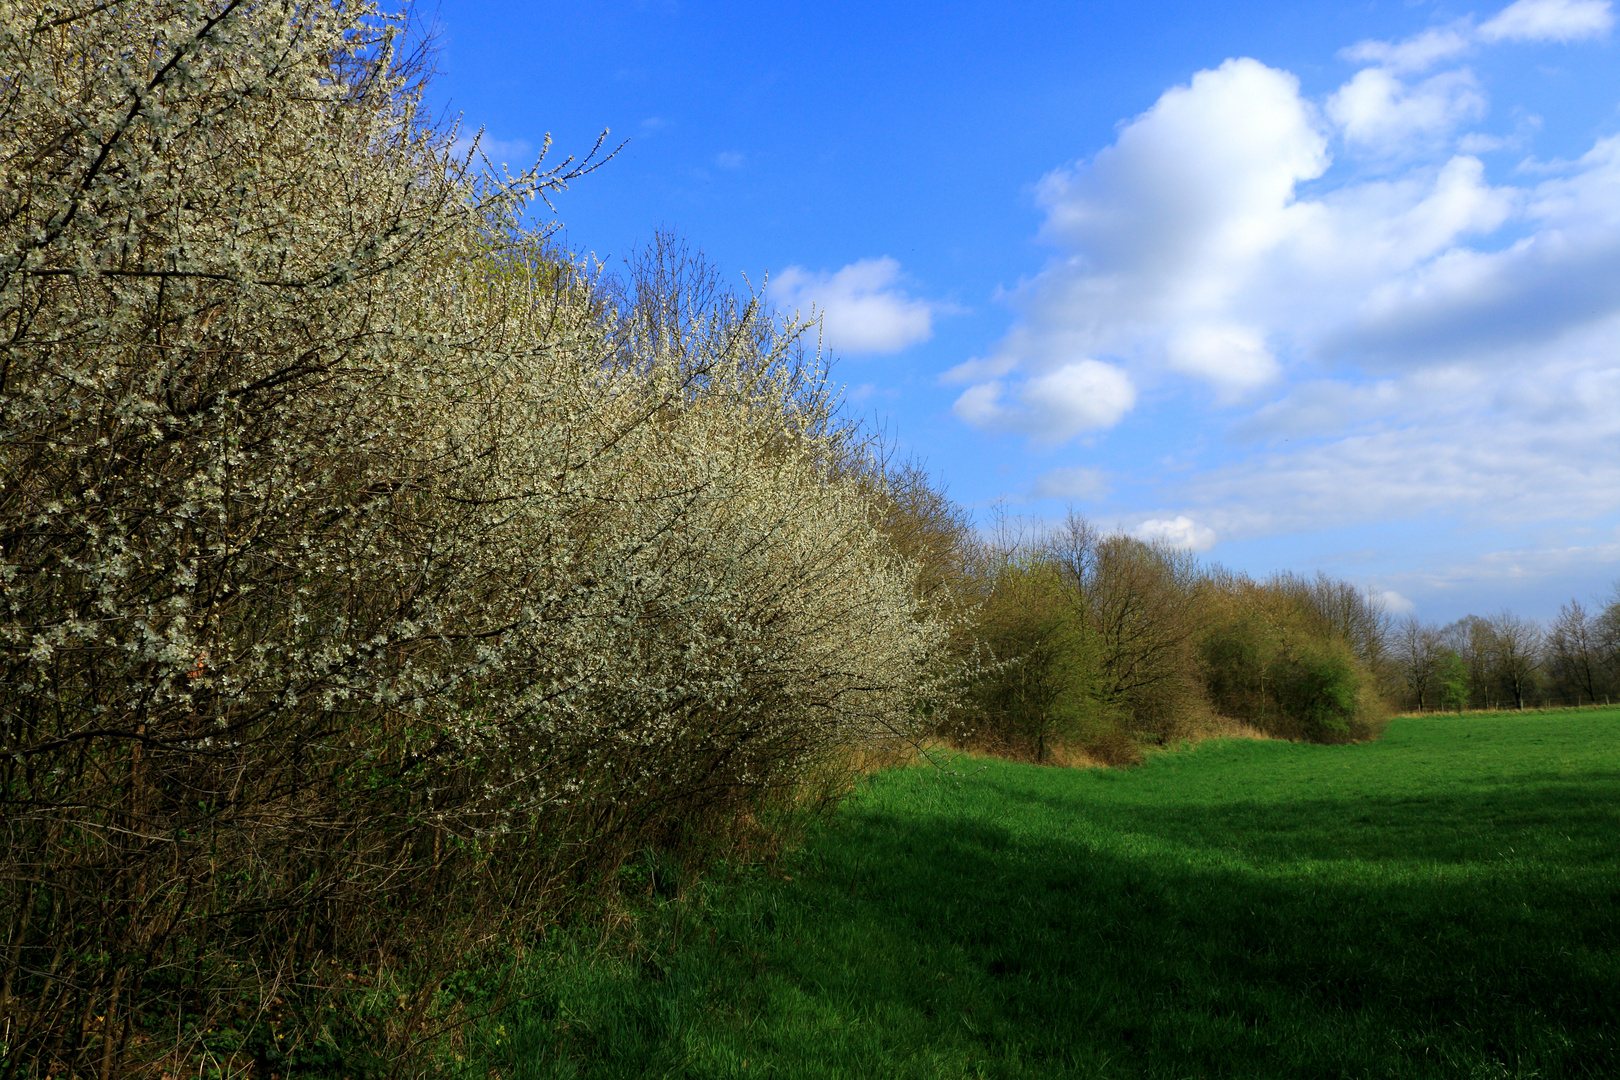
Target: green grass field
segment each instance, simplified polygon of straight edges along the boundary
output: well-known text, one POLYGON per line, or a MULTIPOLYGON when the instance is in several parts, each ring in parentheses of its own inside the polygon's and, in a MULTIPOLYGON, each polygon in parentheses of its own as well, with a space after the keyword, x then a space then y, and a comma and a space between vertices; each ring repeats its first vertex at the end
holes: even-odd
POLYGON ((482 1043, 503 1077, 1373 1077, 1620 1077, 1620 710, 1605 712, 1396 720, 1380 743, 1339 747, 1225 740, 1158 755, 1136 770, 1072 771, 959 758, 948 770, 898 769, 873 777, 774 875, 756 869, 697 884, 679 902, 652 902, 635 940, 597 948, 566 939, 521 976, 531 996, 484 1029, 482 1043))

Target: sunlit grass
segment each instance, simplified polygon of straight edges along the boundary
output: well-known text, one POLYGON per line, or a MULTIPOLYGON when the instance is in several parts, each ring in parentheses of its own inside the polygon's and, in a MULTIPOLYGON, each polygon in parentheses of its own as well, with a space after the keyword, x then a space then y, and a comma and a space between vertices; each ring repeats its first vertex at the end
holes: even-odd
POLYGON ((1382 742, 1338 748, 1228 739, 1160 755, 1136 770, 1063 770, 961 758, 947 770, 897 769, 874 776, 804 848, 772 872, 756 869, 692 886, 679 902, 653 902, 636 939, 590 952, 581 938, 564 941, 522 976, 532 996, 500 1017, 505 1037, 488 1051, 503 1077, 1542 1077, 1620 1076, 1620 710, 1525 717, 1507 715, 1395 720, 1382 742))

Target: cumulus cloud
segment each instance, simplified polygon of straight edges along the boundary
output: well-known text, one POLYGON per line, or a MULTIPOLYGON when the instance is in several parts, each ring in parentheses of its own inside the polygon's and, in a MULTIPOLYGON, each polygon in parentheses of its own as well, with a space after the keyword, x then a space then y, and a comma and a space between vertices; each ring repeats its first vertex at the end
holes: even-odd
MULTIPOLYGON (((1363 66, 1332 93, 1309 99, 1291 74, 1242 58, 1199 73, 1120 126, 1112 145, 1043 177, 1035 189, 1052 258, 1008 295, 1015 322, 997 345, 946 373, 962 387, 954 412, 982 430, 1025 433, 1040 448, 1119 425, 1144 399, 1180 424, 1210 405, 1222 409, 1228 437, 1176 447, 1177 469, 1154 472, 1152 503, 1131 514, 1136 534, 1200 550, 1250 538, 1443 517, 1462 531, 1520 529, 1537 520, 1595 529, 1620 521, 1620 135, 1597 138, 1578 158, 1492 175, 1478 156, 1505 141, 1473 128, 1492 108, 1484 82, 1461 63, 1483 49, 1591 38, 1611 30, 1611 5, 1565 0, 1521 0, 1482 22, 1463 21, 1397 42, 1362 42, 1343 54, 1363 66)), ((1088 490, 1091 475, 1053 470, 1030 483, 1034 498, 1088 490)), ((1427 594, 1401 580, 1390 609, 1427 594)), ((1514 138, 1529 142, 1536 128, 1522 124, 1514 138)))
POLYGON ((1037 188, 1047 218, 1041 234, 1064 254, 1015 295, 1022 318, 991 355, 953 368, 946 380, 979 381, 958 399, 957 415, 981 427, 1019 427, 1040 443, 1056 445, 1086 431, 1114 426, 1135 404, 1137 391, 1124 365, 1145 359, 1167 364, 1209 382, 1224 401, 1234 399, 1275 377, 1276 367, 1261 330, 1232 318, 1232 303, 1266 254, 1301 226, 1292 222, 1294 185, 1322 174, 1328 163, 1326 136, 1316 128, 1294 77, 1250 60, 1233 60, 1165 93, 1153 108, 1123 128, 1117 141, 1089 162, 1048 174, 1037 188), (1026 408, 1014 414, 995 404, 1014 381, 1026 408))
POLYGON ((1347 142, 1381 153, 1397 152, 1419 139, 1431 140, 1450 135, 1460 124, 1483 117, 1488 103, 1474 76, 1467 71, 1446 72, 1409 86, 1390 70, 1379 66, 1363 69, 1326 101, 1327 113, 1338 126, 1347 142))
MULTIPOLYGON (((1248 59, 1236 59, 1195 75, 1189 85, 1167 90, 1152 109, 1124 127, 1115 143, 1081 166, 1052 172, 1039 184, 1038 197, 1047 214, 1042 236, 1062 247, 1081 250, 1087 262, 1161 281, 1167 272, 1178 272, 1187 261, 1258 253, 1274 242, 1296 183, 1322 175, 1329 162, 1325 137, 1316 127, 1294 76, 1248 59)), ((1172 299, 1192 304, 1221 298, 1216 282, 1204 281, 1172 299)))
MULTIPOLYGON (((1318 108, 1304 98, 1293 75, 1239 58, 1172 88, 1091 159, 1046 175, 1036 192, 1046 216, 1041 235, 1058 250, 1047 267, 1011 294, 1018 321, 991 352, 948 371, 944 380, 969 383, 955 406, 958 417, 983 429, 1024 431, 1046 446, 1116 424, 1134 407, 1142 380, 1184 375, 1206 385, 1216 405, 1237 406, 1278 385, 1336 363, 1381 368, 1496 358, 1502 363, 1620 309, 1620 137, 1602 141, 1561 175, 1532 186, 1492 185, 1479 158, 1436 145, 1398 170, 1343 182, 1304 198, 1301 186, 1325 176, 1334 139, 1380 154, 1446 139, 1486 109, 1485 93, 1467 71, 1443 72, 1409 86, 1385 67, 1363 69, 1318 108), (1483 243, 1506 226, 1521 234, 1513 243, 1483 243)), ((1427 57, 1444 53, 1444 41, 1423 46, 1427 57)))
POLYGON ((1608 137, 1580 159, 1572 173, 1515 193, 1519 221, 1531 231, 1515 242, 1492 252, 1456 246, 1400 275, 1373 284, 1365 293, 1353 318, 1322 340, 1325 350, 1385 365, 1469 360, 1499 364, 1520 363, 1575 331, 1620 313, 1620 137, 1608 137))
POLYGON ((1131 533, 1143 541, 1165 543, 1173 547, 1196 552, 1207 551, 1215 545, 1217 537, 1214 530, 1182 514, 1170 519, 1149 519, 1140 523, 1131 533))
POLYGON ((1020 394, 1033 431, 1039 439, 1056 444, 1064 442, 1085 431, 1111 427, 1135 405, 1136 392, 1129 379, 1119 368, 1087 358, 1034 378, 1025 383, 1020 394))
POLYGON ((1000 382, 992 381, 976 385, 963 392, 953 404, 952 411, 962 420, 973 426, 985 429, 993 429, 1001 425, 1004 412, 1000 400, 1004 388, 1000 382))
POLYGON ((1083 433, 1113 427, 1136 404, 1136 390, 1127 375, 1118 367, 1086 358, 1028 379, 1017 386, 1010 400, 1003 400, 1007 387, 998 380, 973 385, 961 394, 952 407, 957 417, 980 429, 1028 435, 1035 444, 1047 447, 1057 446, 1083 433))
POLYGON ((821 319, 824 340, 833 348, 848 353, 894 353, 932 337, 932 320, 939 306, 909 297, 902 286, 903 276, 899 262, 888 256, 854 262, 835 272, 814 272, 792 265, 772 277, 765 292, 778 309, 821 319))

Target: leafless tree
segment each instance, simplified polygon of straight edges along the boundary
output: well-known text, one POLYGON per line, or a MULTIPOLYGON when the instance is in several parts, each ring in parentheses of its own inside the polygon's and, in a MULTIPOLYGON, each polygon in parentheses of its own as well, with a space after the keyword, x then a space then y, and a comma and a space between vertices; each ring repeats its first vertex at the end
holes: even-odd
POLYGON ((1503 611, 1489 620, 1491 635, 1490 659, 1492 672, 1499 684, 1511 697, 1519 709, 1524 709, 1526 696, 1534 689, 1544 635, 1541 629, 1534 621, 1503 611))
POLYGON ((1596 702, 1607 682, 1603 651, 1601 616, 1594 616, 1575 598, 1563 606, 1547 632, 1546 643, 1550 673, 1557 682, 1574 693, 1578 703, 1583 698, 1596 702))
POLYGON ((1155 732, 1161 738, 1173 737, 1188 707, 1194 679, 1191 644, 1197 628, 1197 586, 1201 571, 1191 553, 1120 534, 1104 536, 1072 510, 1052 538, 1052 551, 1081 604, 1089 631, 1095 640, 1099 670, 1098 692, 1107 706, 1130 714, 1138 730, 1155 732))
POLYGON ((1610 685, 1620 684, 1620 582, 1617 582, 1602 611, 1594 619, 1594 643, 1598 658, 1607 676, 1610 685))
POLYGON ((1421 711, 1426 710, 1444 652, 1440 629, 1409 614, 1397 624, 1394 635, 1397 668, 1403 683, 1421 711))

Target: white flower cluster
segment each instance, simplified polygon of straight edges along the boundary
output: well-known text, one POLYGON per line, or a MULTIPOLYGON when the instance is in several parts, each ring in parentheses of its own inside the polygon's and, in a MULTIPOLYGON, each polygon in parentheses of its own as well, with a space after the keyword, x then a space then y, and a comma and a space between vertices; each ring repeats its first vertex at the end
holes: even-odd
POLYGON ((801 353, 799 327, 774 325, 755 298, 683 293, 677 277, 652 275, 618 292, 520 226, 527 201, 591 168, 590 161, 496 177, 451 152, 455 134, 424 125, 396 55, 397 25, 366 7, 185 0, 0 0, 0 762, 1 864, 19 890, 8 968, 37 970, 27 951, 78 917, 112 964, 180 932, 200 879, 240 870, 245 905, 309 891, 310 875, 408 882, 425 831, 480 848, 566 813, 574 833, 737 801, 739 793, 787 784, 819 757, 907 729, 932 694, 947 632, 936 611, 917 602, 916 570, 883 539, 856 433, 836 422, 818 364, 801 353), (85 905, 141 890, 141 915, 98 924, 85 905), (60 896, 54 926, 24 913, 36 886, 60 896), (95 852, 68 874, 55 860, 68 850, 95 852), (367 829, 403 831, 406 842, 367 841, 367 829))

